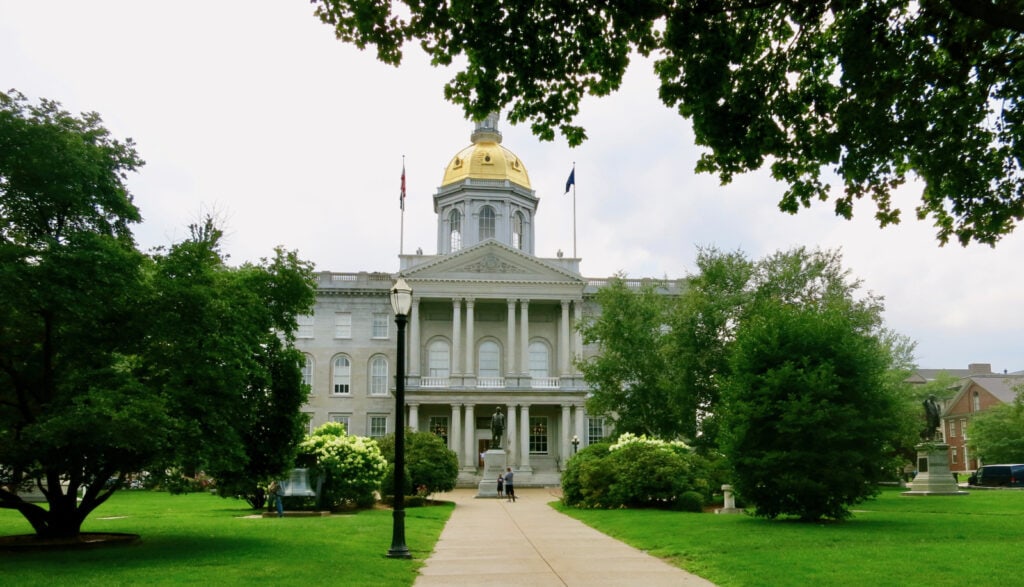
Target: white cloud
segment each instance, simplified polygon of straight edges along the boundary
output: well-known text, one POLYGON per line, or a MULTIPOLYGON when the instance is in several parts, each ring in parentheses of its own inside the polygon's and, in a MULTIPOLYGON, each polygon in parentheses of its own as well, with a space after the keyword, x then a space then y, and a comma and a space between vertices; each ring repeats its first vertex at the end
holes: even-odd
MULTIPOLYGON (((57 99, 72 111, 98 110, 115 136, 134 138, 147 165, 129 183, 146 220, 136 233, 144 248, 180 240, 203 210, 216 210, 229 220, 227 249, 237 262, 268 256, 276 244, 295 249, 324 271, 395 270, 399 245, 398 181, 404 154, 409 194, 405 218, 404 251, 435 252, 437 236, 431 198, 451 156, 469 143, 470 128, 458 108, 443 101, 442 85, 452 73, 432 68, 414 46, 408 50, 405 65, 396 69, 377 62, 373 53, 336 42, 332 31, 313 17, 310 4, 188 0, 171 4, 100 0, 93 2, 0 0, 0 80, 30 96, 57 99)), ((585 275, 606 276, 622 269, 632 276, 681 277, 693 270, 697 245, 743 250, 756 257, 796 245, 842 248, 846 264, 873 291, 886 297, 889 326, 917 340, 921 366, 963 368, 970 362, 991 362, 996 369, 1024 369, 1018 334, 1024 330, 1024 310, 1017 300, 1024 284, 1016 264, 1024 252, 1024 234, 1011 235, 994 249, 980 246, 938 248, 931 225, 913 220, 914 190, 896 196, 906 208, 904 224, 880 230, 873 220, 871 202, 859 202, 852 222, 836 218, 827 202, 792 217, 777 210, 783 188, 762 171, 720 187, 716 177, 692 173, 699 154, 689 123, 659 102, 649 62, 640 61, 631 68, 620 93, 584 102, 580 119, 591 140, 572 150, 561 140, 540 144, 525 127, 503 126, 504 144, 523 158, 541 203, 537 219, 537 253, 546 256, 573 251, 573 197, 562 193, 570 168, 576 162, 576 240, 585 275)))

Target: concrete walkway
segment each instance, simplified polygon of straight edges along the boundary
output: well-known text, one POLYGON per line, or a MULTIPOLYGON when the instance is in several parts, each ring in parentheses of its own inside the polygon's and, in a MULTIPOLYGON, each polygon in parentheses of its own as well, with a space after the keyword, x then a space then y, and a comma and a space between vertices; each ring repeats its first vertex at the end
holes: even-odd
POLYGON ((710 582, 679 569, 592 529, 584 524, 557 512, 546 504, 558 498, 549 489, 517 488, 518 500, 511 504, 502 499, 476 499, 476 490, 460 489, 437 497, 455 502, 456 506, 435 548, 416 580, 414 587, 557 586, 601 587, 622 586, 669 587, 714 586, 710 582))

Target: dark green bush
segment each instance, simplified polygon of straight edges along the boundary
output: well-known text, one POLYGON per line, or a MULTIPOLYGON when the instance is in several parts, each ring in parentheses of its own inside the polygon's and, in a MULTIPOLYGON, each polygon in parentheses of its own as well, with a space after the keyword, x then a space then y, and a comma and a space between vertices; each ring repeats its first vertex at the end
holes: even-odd
MULTIPOLYGON (((448 448, 441 437, 429 432, 410 431, 405 432, 405 441, 406 495, 420 494, 428 496, 434 493, 454 490, 458 475, 458 462, 456 453, 448 448)), ((379 445, 386 460, 390 463, 394 463, 395 441, 393 433, 378 440, 379 445)), ((391 494, 393 490, 393 478, 389 475, 381 486, 381 495, 391 494)))
POLYGON ((702 513, 705 502, 705 498, 700 492, 694 491, 685 491, 676 501, 674 509, 678 511, 702 513))

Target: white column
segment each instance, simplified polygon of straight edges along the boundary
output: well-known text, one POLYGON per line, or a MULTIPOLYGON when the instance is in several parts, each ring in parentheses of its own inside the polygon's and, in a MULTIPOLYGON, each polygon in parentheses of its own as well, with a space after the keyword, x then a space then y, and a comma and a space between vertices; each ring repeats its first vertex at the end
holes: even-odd
POLYGON ((579 448, 586 446, 587 441, 588 431, 586 424, 584 409, 584 404, 580 403, 576 404, 574 412, 575 416, 575 427, 574 434, 578 436, 580 443, 579 448))
POLYGON ((479 455, 477 451, 475 435, 476 426, 475 425, 474 404, 468 403, 465 409, 465 419, 466 423, 465 430, 465 459, 464 463, 466 468, 475 469, 478 461, 479 455))
POLYGON ((571 451, 569 441, 571 435, 569 434, 570 428, 570 415, 571 403, 563 403, 561 406, 561 424, 559 434, 559 456, 563 469, 567 460, 571 455, 571 451))
POLYGON ((460 363, 460 356, 462 352, 461 335, 461 299, 455 298, 453 301, 453 319, 452 334, 451 373, 453 377, 462 373, 460 363))
POLYGON ((461 453, 462 449, 460 444, 462 439, 461 430, 461 404, 453 404, 451 406, 451 422, 449 428, 449 448, 456 452, 457 456, 457 462, 462 462, 461 453))
POLYGON ((520 300, 520 320, 521 334, 519 364, 520 368, 520 372, 524 377, 528 376, 529 370, 528 352, 529 340, 529 299, 520 300))
MULTIPOLYGON (((583 350, 583 345, 582 336, 578 330, 574 330, 573 335, 573 345, 572 354, 574 359, 582 358, 583 350)), ((583 299, 578 299, 573 303, 574 317, 574 323, 578 323, 583 317, 583 299)), ((575 366, 570 366, 574 375, 577 374, 575 366)))
POLYGON ((520 449, 520 462, 519 469, 523 471, 533 471, 530 464, 529 429, 530 421, 529 410, 530 406, 527 404, 521 405, 521 415, 520 432, 521 436, 520 449))
POLYGON ((569 360, 571 343, 570 343, 569 318, 570 304, 569 300, 561 300, 561 315, 558 345, 558 357, 559 361, 558 366, 558 374, 563 377, 569 375, 569 360))
POLYGON ((407 403, 409 410, 409 414, 407 426, 412 430, 417 431, 419 426, 418 419, 418 404, 414 403, 407 403))
POLYGON ((505 371, 507 376, 511 377, 515 374, 514 367, 515 335, 515 320, 516 312, 515 307, 516 301, 513 299, 507 299, 508 308, 507 317, 507 330, 505 371))
POLYGON ((409 359, 407 367, 407 373, 411 376, 419 376, 421 367, 420 362, 420 314, 419 310, 420 298, 414 296, 411 314, 409 322, 410 326, 409 341, 409 359))
POLYGON ((507 435, 506 450, 508 457, 509 466, 519 463, 516 458, 517 453, 516 440, 518 436, 516 428, 517 417, 516 419, 517 406, 514 404, 508 404, 506 409, 507 417, 507 435))
POLYGON ((464 371, 466 375, 473 375, 474 371, 474 300, 471 298, 466 298, 466 321, 465 356, 464 371))

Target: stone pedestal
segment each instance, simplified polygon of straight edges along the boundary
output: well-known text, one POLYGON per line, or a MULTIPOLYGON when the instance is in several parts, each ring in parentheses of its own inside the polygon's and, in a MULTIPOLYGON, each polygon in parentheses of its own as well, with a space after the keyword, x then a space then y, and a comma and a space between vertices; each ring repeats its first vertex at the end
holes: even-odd
POLYGON ((723 493, 723 508, 719 508, 715 510, 715 514, 735 514, 744 513, 744 510, 736 507, 731 485, 726 484, 721 486, 723 493))
POLYGON ((937 495, 968 495, 968 492, 960 490, 949 468, 948 461, 949 445, 942 443, 923 443, 916 446, 918 451, 916 464, 918 472, 911 484, 911 490, 902 493, 902 495, 912 496, 937 495))
POLYGON ((478 486, 478 498, 497 498, 497 482, 498 476, 503 475, 506 469, 507 456, 504 450, 498 449, 490 449, 484 453, 484 465, 483 476, 478 486))

